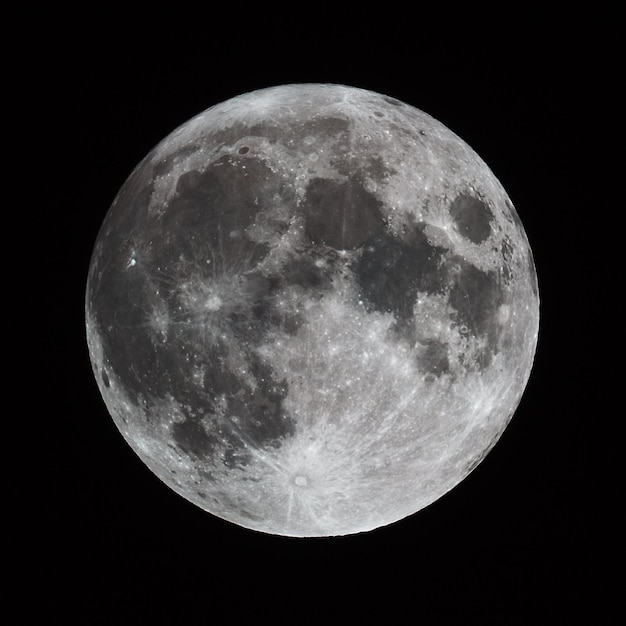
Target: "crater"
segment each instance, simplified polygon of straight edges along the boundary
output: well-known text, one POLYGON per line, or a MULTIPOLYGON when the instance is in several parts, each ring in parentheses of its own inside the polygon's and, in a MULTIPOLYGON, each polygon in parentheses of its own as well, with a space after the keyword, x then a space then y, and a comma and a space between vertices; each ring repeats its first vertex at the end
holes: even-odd
POLYGON ((399 107, 403 107, 404 103, 401 101, 392 97, 388 96, 382 96, 382 99, 387 103, 394 106, 399 107))
POLYGON ((493 214, 485 202, 481 198, 466 192, 456 197, 452 203, 449 210, 452 217, 458 230, 462 235, 475 244, 479 244, 486 240, 491 234, 491 228, 490 223, 493 218, 493 214))
POLYGON ((295 476, 294 481, 293 481, 296 486, 301 487, 307 487, 309 484, 309 480, 307 476, 300 474, 295 476))

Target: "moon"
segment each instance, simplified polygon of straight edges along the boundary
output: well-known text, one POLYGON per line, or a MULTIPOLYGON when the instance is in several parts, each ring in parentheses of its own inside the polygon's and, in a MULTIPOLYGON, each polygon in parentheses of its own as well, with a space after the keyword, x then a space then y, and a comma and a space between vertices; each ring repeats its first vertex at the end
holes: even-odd
POLYGON ((211 514, 245 528, 277 535, 304 537, 345 535, 373 530, 405 518, 430 505, 462 481, 493 447, 517 409, 530 374, 538 338, 539 300, 535 267, 525 230, 505 190, 482 159, 457 135, 426 113, 393 98, 367 90, 332 84, 293 84, 254 91, 213 106, 173 131, 142 160, 122 187, 105 218, 94 246, 86 288, 86 335, 92 367, 105 404, 125 440, 152 472, 175 492, 211 514))

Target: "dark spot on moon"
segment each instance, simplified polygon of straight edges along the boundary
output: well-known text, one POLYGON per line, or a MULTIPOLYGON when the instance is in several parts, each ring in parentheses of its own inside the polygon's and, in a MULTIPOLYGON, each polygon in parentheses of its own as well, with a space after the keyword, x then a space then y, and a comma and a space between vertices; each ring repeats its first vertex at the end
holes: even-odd
POLYGON ((500 251, 502 259, 501 270, 502 277, 505 281, 509 281, 511 277, 511 264, 513 257, 513 248, 508 237, 509 236, 505 236, 502 242, 500 251))
POLYGON ((348 131, 350 127, 351 123, 349 119, 340 117, 327 116, 329 117, 320 117, 309 120, 302 125, 302 131, 296 131, 303 136, 328 137, 335 137, 348 131))
MULTIPOLYGON (((224 519, 261 531, 296 536, 352 533, 390 520, 394 511, 420 508, 423 499, 417 491, 413 502, 397 504, 415 478, 394 470, 414 458, 383 449, 395 441, 394 433, 377 448, 377 484, 366 484, 370 471, 345 465, 345 476, 333 471, 332 453, 342 440, 324 442, 315 466, 331 478, 317 482, 306 463, 291 458, 291 443, 311 447, 301 419, 324 422, 330 410, 343 425, 342 412, 353 413, 355 398, 342 387, 330 405, 308 391, 313 381, 334 389, 350 372, 337 372, 326 340, 350 332, 351 357, 378 339, 409 360, 424 380, 456 378, 459 367, 473 376, 500 348, 504 364, 486 378, 486 395, 499 398, 483 431, 466 441, 465 455, 438 456, 435 472, 457 481, 467 460, 506 419, 523 388, 536 333, 531 288, 536 291, 532 259, 513 209, 502 206, 506 224, 501 224, 500 198, 467 182, 441 206, 424 206, 425 226, 403 211, 387 223, 392 209, 367 190, 389 188, 391 163, 396 169, 393 182, 411 189, 416 168, 429 167, 456 188, 460 174, 448 157, 466 151, 436 123, 394 98, 336 88, 283 87, 256 111, 252 127, 241 105, 257 97, 224 105, 171 136, 136 168, 116 199, 97 238, 88 283, 89 346, 97 380, 125 437, 137 432, 166 449, 159 472, 177 492, 224 519), (291 349, 303 351, 303 367, 312 367, 310 376, 288 372, 291 349), (436 231, 443 218, 467 244, 455 251, 448 237, 436 231), (299 187, 284 158, 310 168, 305 188, 299 187), (367 313, 378 338, 358 337, 362 313, 367 313), (512 252, 493 233, 502 226, 509 233, 512 252), (337 480, 349 486, 345 493, 324 492, 324 483, 336 486, 337 480), (521 297, 531 300, 526 316, 514 315, 521 297), (310 322, 311 333, 279 342, 310 322), (489 247, 491 253, 473 267, 468 260, 489 247), (396 483, 381 501, 380 479, 396 483), (472 243, 484 243, 463 259, 460 253, 472 243), (318 314, 323 312, 321 336, 313 336, 318 314), (527 346, 506 347, 525 334, 527 346), (312 497, 323 503, 324 511, 309 507, 312 497), (504 295, 512 308, 499 312, 504 295), (345 497, 364 496, 352 506, 345 497), (336 302, 354 305, 350 313, 336 302), (433 133, 432 144, 422 137, 433 133)), ((434 384, 424 403, 446 411, 441 384, 434 384)), ((409 429, 415 414, 394 405, 386 407, 409 429)), ((380 384, 375 368, 394 366, 383 356, 366 364, 380 384)), ((154 449, 135 446, 151 468, 154 449)), ((479 180, 483 166, 479 160, 469 163, 479 180)), ((353 440, 358 440, 365 423, 356 425, 353 440)), ((482 400, 468 388, 468 403, 482 400)), ((427 204, 417 191, 413 205, 427 204)))
MULTIPOLYGON (((227 448, 223 454, 221 461, 222 461, 223 465, 229 469, 240 468, 245 467, 248 463, 250 459, 250 453, 242 447, 236 447, 231 443, 229 443, 227 448)), ((234 441, 232 435, 229 438, 230 442, 234 441)))
POLYGON ((303 316, 298 312, 286 311, 275 305, 274 299, 268 296, 261 299, 252 306, 252 316, 261 324, 270 326, 288 334, 294 335, 304 322, 303 316))
POLYGON ((399 100, 396 99, 388 96, 382 96, 383 100, 389 104, 398 107, 403 107, 404 103, 399 100))
MULTIPOLYGON (((505 215, 509 221, 515 225, 522 241, 527 241, 527 237, 525 229, 517 212, 510 200, 506 198, 505 205, 508 211, 505 215)), ((538 297, 538 279, 533 257, 530 247, 527 244, 527 263, 530 286, 534 296, 538 297)))
POLYGON ((421 370, 436 377, 438 377, 449 371, 448 345, 435 339, 428 339, 422 343, 418 352, 417 362, 421 370))
POLYGON ((530 282, 532 291, 536 298, 538 295, 538 279, 533 257, 529 248, 527 261, 528 263, 528 269, 530 282))
POLYGON ((381 227, 383 222, 379 212, 380 202, 371 194, 365 190, 359 181, 351 179, 345 182, 338 182, 330 179, 316 178, 309 183, 303 205, 304 207, 307 232, 314 243, 319 242, 337 249, 354 249, 359 247, 381 227))
POLYGON ((146 229, 143 236, 150 240, 154 251, 153 266, 159 267, 161 273, 180 274, 179 265, 181 260, 210 274, 232 267, 240 268, 244 271, 254 267, 267 253, 267 247, 242 236, 232 236, 242 232, 252 224, 258 213, 271 203, 278 190, 279 182, 266 165, 256 158, 247 158, 245 169, 240 166, 241 161, 225 156, 204 170, 191 170, 178 177, 175 195, 170 202, 166 213, 150 230, 146 229), (208 254, 214 255, 214 262, 206 264, 208 254))
POLYGON ((335 267, 331 255, 324 255, 317 257, 312 250, 310 254, 304 255, 291 261, 282 268, 280 278, 281 285, 294 285, 306 289, 310 298, 330 287, 335 267), (316 265, 316 258, 321 262, 316 265))
POLYGON ((252 443, 260 448, 279 447, 284 439, 292 435, 295 431, 295 425, 292 419, 287 416, 283 406, 283 402, 287 395, 287 386, 274 378, 270 367, 263 363, 258 356, 250 355, 250 373, 255 377, 256 385, 254 391, 240 384, 238 389, 227 397, 228 408, 226 413, 238 416, 238 421, 236 427, 232 427, 235 435, 243 442, 252 443))
POLYGON ((264 521, 263 517, 241 507, 240 503, 237 503, 237 514, 251 521, 256 522, 264 521))
POLYGON ((201 425, 195 421, 187 418, 185 421, 172 424, 171 430, 173 438, 180 450, 189 456, 197 457, 201 458, 206 457, 212 452, 216 440, 209 437, 201 425))
POLYGON ((450 304, 455 310, 458 321, 468 327, 469 331, 474 335, 484 334, 488 329, 495 311, 502 301, 502 295, 497 282, 491 273, 484 272, 469 263, 461 261, 456 278, 450 292, 449 300, 450 304))
POLYGON ((502 291, 495 274, 491 272, 484 272, 459 257, 453 257, 447 268, 452 280, 449 296, 449 304, 454 309, 453 316, 454 321, 469 334, 486 338, 488 351, 496 351, 499 334, 499 327, 496 320, 499 307, 504 301, 502 291))
POLYGON ((522 238, 525 238, 525 230, 520 218, 515 208, 509 199, 505 200, 505 205, 509 212, 508 217, 510 222, 514 223, 522 238))
POLYGON ((454 199, 449 209, 456 226, 460 233, 472 242, 476 244, 481 243, 487 239, 491 233, 491 228, 490 223, 493 218, 492 212, 483 200, 475 196, 468 193, 462 193, 454 199))
MULTIPOLYGON (((184 412, 186 419, 171 426, 171 435, 179 450, 195 458, 206 458, 227 447, 221 462, 234 467, 248 463, 248 446, 275 446, 294 430, 281 404, 287 392, 252 352, 274 320, 260 310, 272 297, 272 279, 255 270, 268 251, 266 246, 232 233, 242 233, 279 194, 285 203, 290 201, 281 189, 284 183, 258 159, 246 157, 246 169, 232 155, 221 158, 203 170, 191 170, 179 176, 175 192, 163 217, 147 216, 147 195, 133 183, 133 200, 122 197, 121 215, 127 219, 125 203, 136 202, 130 216, 142 227, 112 229, 101 241, 105 256, 119 261, 93 270, 99 272, 98 291, 89 296, 97 316, 105 359, 119 376, 131 402, 147 401, 146 411, 157 416, 160 400, 168 399, 183 407, 194 407, 198 410, 184 412), (241 301, 229 302, 206 318, 198 317, 203 312, 186 306, 179 287, 187 278, 212 280, 214 276, 227 283, 233 273, 241 283, 239 290, 247 296, 241 301), (153 328, 146 324, 146 312, 154 310, 155 291, 174 316, 167 329, 167 342, 155 344, 153 328), (129 250, 125 242, 130 238, 150 252, 149 263, 128 267, 129 250), (242 373, 232 368, 234 352, 248 363, 249 371, 242 373), (205 333, 204 322, 216 325, 225 339, 205 333), (227 399, 219 405, 219 397, 227 399)), ((294 270, 293 280, 304 281, 305 268, 294 270)), ((285 327, 295 328, 299 320, 285 319, 285 327)), ((306 279, 314 284, 320 280, 312 270, 306 279)), ((105 387, 109 378, 102 377, 105 387)))
MULTIPOLYGON (((254 378, 254 385, 245 382, 236 371, 231 371, 226 365, 229 355, 229 347, 225 345, 217 347, 204 356, 203 364, 205 372, 201 397, 220 398, 214 405, 206 408, 211 416, 209 420, 205 420, 203 431, 213 433, 226 443, 228 448, 222 460, 229 467, 245 465, 250 457, 246 447, 253 446, 258 448, 279 447, 284 439, 292 435, 295 429, 294 422, 287 416, 282 404, 287 394, 286 385, 275 379, 270 368, 266 365, 254 353, 248 356, 249 370, 244 376, 254 378)), ((199 406, 202 402, 200 397, 196 399, 184 398, 185 403, 191 406, 199 406)))
POLYGON ((439 268, 441 258, 446 249, 431 245, 423 231, 418 226, 413 232, 402 237, 395 237, 389 232, 382 232, 376 235, 365 244, 362 255, 353 267, 362 294, 369 308, 381 312, 393 312, 398 320, 405 320, 412 317, 414 304, 417 292, 438 293, 443 290, 442 275, 439 268))

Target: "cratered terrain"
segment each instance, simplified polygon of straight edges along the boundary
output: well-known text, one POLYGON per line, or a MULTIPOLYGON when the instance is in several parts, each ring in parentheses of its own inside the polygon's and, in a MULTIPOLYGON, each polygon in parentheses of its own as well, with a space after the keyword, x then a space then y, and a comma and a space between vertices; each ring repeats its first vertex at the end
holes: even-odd
POLYGON ((250 529, 287 536, 346 535, 384 526, 421 510, 453 488, 480 462, 500 437, 517 407, 530 374, 538 336, 539 304, 535 269, 526 234, 507 193, 481 158, 461 139, 429 115, 395 99, 369 91, 339 85, 303 84, 276 87, 241 95, 209 109, 178 128, 149 153, 124 184, 105 219, 94 247, 86 293, 86 330, 91 360, 101 394, 120 432, 144 463, 174 491, 212 514, 250 529))

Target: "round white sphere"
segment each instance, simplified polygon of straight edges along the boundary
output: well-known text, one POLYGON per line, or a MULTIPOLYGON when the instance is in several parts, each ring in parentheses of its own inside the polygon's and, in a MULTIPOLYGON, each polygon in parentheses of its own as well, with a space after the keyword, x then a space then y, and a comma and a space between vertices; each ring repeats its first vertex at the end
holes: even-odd
POLYGON ((369 91, 340 85, 296 84, 255 91, 214 106, 176 129, 149 153, 124 184, 105 219, 94 248, 86 292, 86 329, 91 360, 102 396, 121 433, 143 462, 174 491, 212 514, 253 530, 288 536, 327 536, 363 532, 397 521, 429 505, 458 484, 494 446, 518 405, 532 366, 538 336, 539 300, 532 254, 522 225, 503 187, 480 157, 461 139, 429 115, 395 99, 369 91))

